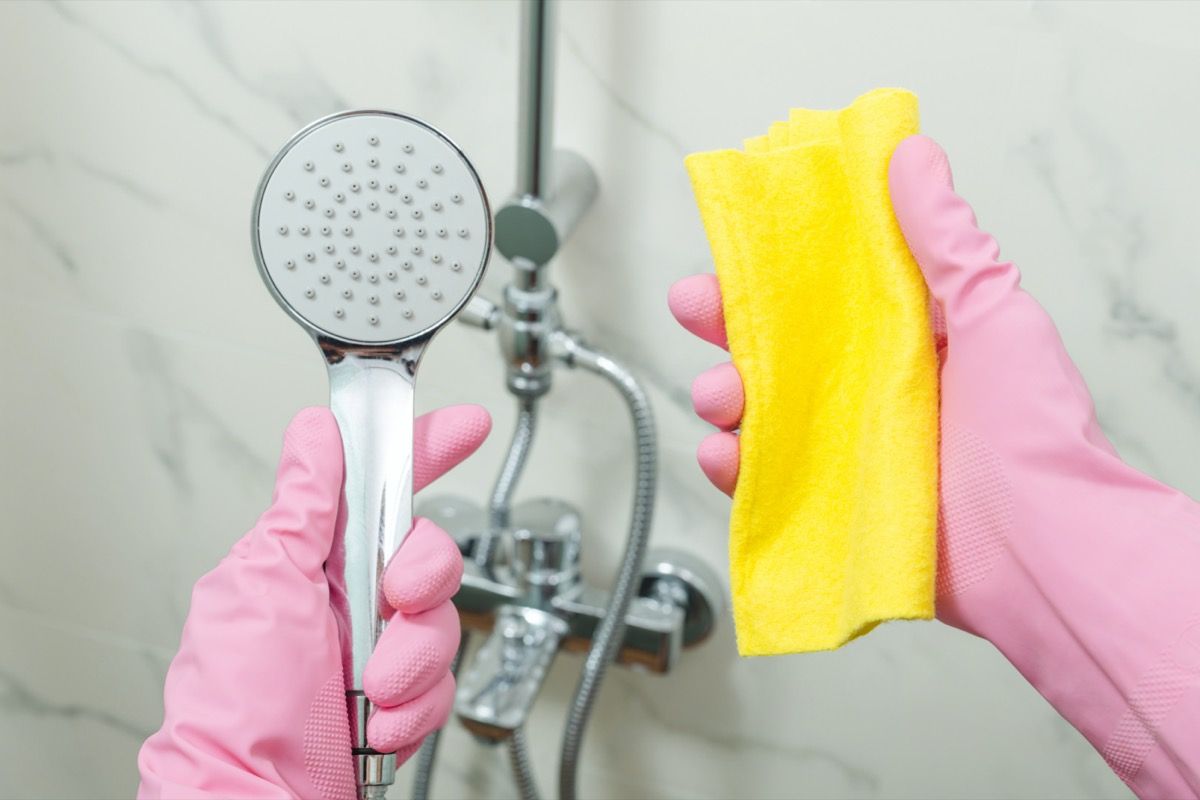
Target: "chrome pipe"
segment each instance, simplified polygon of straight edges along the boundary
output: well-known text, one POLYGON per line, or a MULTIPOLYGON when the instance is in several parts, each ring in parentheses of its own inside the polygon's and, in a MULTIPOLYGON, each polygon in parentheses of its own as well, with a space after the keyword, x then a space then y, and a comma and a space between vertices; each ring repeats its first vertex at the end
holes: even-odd
POLYGON ((521 0, 521 25, 519 106, 518 165, 516 195, 540 199, 545 197, 549 189, 553 133, 553 123, 555 5, 551 0, 521 0))
POLYGON ((522 0, 521 7, 517 173, 516 187, 511 197, 496 213, 496 249, 512 263, 525 262, 537 272, 552 260, 595 199, 598 192, 598 181, 589 164, 579 154, 553 149, 555 44, 557 0, 522 0))

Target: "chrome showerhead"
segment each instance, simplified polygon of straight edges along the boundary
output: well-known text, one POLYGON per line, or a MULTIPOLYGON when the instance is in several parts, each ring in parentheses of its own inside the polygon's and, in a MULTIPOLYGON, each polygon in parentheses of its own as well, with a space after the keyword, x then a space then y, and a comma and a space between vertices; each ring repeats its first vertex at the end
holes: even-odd
POLYGON ((278 301, 297 320, 316 335, 353 345, 395 345, 431 335, 467 301, 481 278, 490 250, 491 224, 487 201, 477 174, 462 152, 440 132, 415 118, 383 111, 352 111, 325 118, 303 129, 283 148, 267 170, 255 201, 253 230, 254 252, 263 276, 278 301))
POLYGON ((341 431, 345 461, 344 526, 338 530, 328 563, 331 602, 346 624, 351 646, 342 654, 360 798, 382 798, 394 778, 395 758, 369 749, 366 734, 369 705, 363 693, 363 669, 382 630, 379 583, 386 564, 411 527, 414 374, 427 342, 470 299, 486 268, 492 241, 491 214, 478 174, 457 146, 439 131, 415 118, 386 111, 349 111, 318 120, 295 135, 269 165, 255 199, 252 228, 253 251, 263 279, 280 305, 317 339, 329 368, 332 409, 341 431))

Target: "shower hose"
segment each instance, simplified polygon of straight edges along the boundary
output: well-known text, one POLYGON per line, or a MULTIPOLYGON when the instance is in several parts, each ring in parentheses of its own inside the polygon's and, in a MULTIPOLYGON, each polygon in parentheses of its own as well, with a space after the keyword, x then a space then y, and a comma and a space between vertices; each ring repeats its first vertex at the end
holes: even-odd
MULTIPOLYGON (((572 338, 566 338, 566 362, 596 374, 610 382, 622 396, 630 412, 635 436, 635 487, 627 541, 605 614, 596 631, 574 693, 563 734, 559 775, 560 800, 576 800, 579 757, 583 736, 605 673, 616 656, 624 633, 626 616, 637 587, 650 532, 657 477, 657 441, 652 411, 645 391, 631 373, 612 358, 572 338)), ((525 465, 532 442, 536 421, 536 399, 520 398, 514 435, 502 470, 494 488, 489 511, 489 528, 475 555, 477 563, 486 564, 492 556, 498 531, 508 524, 508 514, 517 481, 525 465)), ((520 800, 538 800, 539 796, 523 730, 519 728, 509 740, 510 759, 520 800)), ((440 734, 429 735, 420 752, 413 787, 414 800, 428 800, 431 776, 440 734)), ((456 670, 467 643, 465 634, 452 668, 456 670)))

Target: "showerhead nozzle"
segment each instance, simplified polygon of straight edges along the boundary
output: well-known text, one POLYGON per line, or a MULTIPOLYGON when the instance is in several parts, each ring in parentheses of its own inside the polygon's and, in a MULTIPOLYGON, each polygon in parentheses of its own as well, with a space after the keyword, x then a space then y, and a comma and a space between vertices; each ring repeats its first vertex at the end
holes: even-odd
POLYGON ((263 277, 280 305, 315 335, 355 346, 392 345, 428 338, 466 303, 482 276, 491 246, 491 219, 486 197, 474 168, 457 147, 439 131, 415 118, 386 111, 351 111, 321 119, 296 134, 272 162, 260 184, 254 207, 252 234, 255 256, 263 277))

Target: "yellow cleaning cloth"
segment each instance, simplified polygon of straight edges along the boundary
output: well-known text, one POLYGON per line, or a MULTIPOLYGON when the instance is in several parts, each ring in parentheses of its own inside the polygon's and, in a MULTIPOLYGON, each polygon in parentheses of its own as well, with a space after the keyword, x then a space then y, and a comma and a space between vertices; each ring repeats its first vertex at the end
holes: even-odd
POLYGON ((745 412, 741 428, 741 460, 730 525, 731 583, 739 652, 747 656, 834 649, 889 619, 933 618, 936 554, 938 402, 936 359, 928 317, 925 285, 894 218, 887 186, 888 160, 898 142, 918 130, 917 100, 908 91, 880 88, 839 111, 794 110, 787 123, 774 123, 766 136, 747 140, 744 149, 691 154, 686 161, 720 281, 731 354, 745 384, 745 412))

